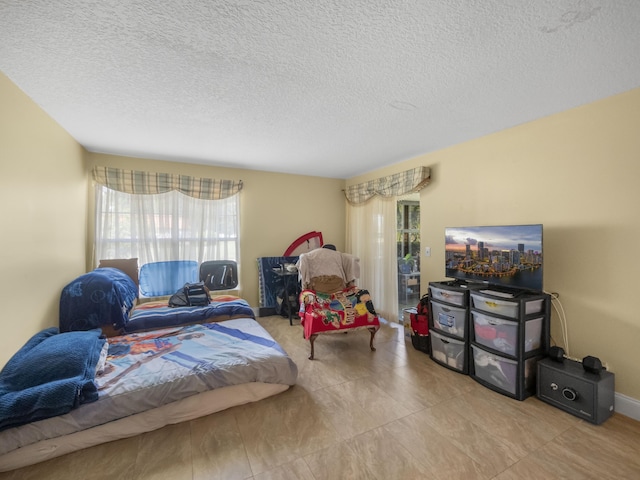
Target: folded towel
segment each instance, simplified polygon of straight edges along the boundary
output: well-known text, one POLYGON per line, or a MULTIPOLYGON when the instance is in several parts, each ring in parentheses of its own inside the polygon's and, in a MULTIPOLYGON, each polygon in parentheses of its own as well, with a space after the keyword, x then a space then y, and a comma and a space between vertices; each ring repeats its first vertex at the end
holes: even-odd
POLYGON ((94 382, 96 368, 105 339, 102 337, 100 328, 87 331, 60 333, 57 328, 50 328, 42 331, 32 337, 9 361, 0 373, 0 430, 67 413, 82 404, 98 400, 97 388, 94 382))

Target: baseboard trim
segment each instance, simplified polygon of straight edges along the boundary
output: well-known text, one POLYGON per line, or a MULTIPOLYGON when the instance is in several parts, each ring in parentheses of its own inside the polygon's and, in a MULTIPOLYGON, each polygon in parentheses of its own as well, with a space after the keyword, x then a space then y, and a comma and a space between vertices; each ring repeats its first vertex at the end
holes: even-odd
POLYGON ((640 400, 635 399, 619 393, 615 393, 615 412, 616 412, 629 417, 635 420, 640 421, 640 400))

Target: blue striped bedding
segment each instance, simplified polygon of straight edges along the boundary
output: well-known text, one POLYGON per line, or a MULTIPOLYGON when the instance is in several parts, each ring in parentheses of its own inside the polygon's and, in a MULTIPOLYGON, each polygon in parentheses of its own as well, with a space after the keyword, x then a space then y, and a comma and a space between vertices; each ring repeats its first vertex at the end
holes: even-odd
POLYGON ((255 314, 246 300, 232 296, 214 296, 209 305, 203 306, 169 307, 167 301, 150 302, 137 305, 124 325, 124 332, 128 333, 154 329, 198 323, 222 321, 237 318, 255 318, 255 314))

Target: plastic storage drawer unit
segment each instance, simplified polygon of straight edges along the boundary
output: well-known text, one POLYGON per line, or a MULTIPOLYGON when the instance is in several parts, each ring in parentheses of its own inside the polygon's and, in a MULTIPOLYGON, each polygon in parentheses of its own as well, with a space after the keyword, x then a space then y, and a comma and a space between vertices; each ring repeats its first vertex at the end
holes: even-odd
MULTIPOLYGON (((518 318, 519 314, 519 302, 499 299, 494 297, 486 296, 475 293, 471 293, 472 305, 473 308, 493 314, 500 315, 512 318, 518 318)), ((525 315, 540 313, 543 307, 543 299, 525 301, 525 315)))
POLYGON ((467 310, 464 308, 460 308, 448 306, 432 300, 431 305, 431 309, 433 321, 433 328, 441 331, 465 339, 467 319, 467 310))
POLYGON ((429 335, 431 346, 431 358, 435 361, 454 370, 464 373, 468 373, 468 365, 466 357, 466 342, 445 336, 431 330, 429 335))
MULTIPOLYGON (((519 329, 522 325, 521 322, 502 319, 483 314, 472 310, 473 323, 474 341, 479 344, 515 357, 518 353, 519 329)), ((524 352, 528 352, 541 347, 543 321, 543 317, 531 319, 524 322, 524 352)))
POLYGON ((439 300, 445 302, 456 305, 463 306, 465 305, 465 299, 466 291, 458 291, 440 288, 430 285, 430 297, 435 300, 439 300))

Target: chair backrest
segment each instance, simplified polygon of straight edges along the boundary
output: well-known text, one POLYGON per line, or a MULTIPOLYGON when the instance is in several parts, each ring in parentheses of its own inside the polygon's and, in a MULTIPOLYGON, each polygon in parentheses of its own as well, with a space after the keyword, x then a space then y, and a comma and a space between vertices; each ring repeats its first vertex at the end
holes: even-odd
POLYGON ((137 287, 139 283, 138 258, 130 258, 128 259, 102 259, 99 263, 98 268, 110 267, 119 269, 128 275, 134 282, 137 287))
POLYGON ((238 273, 237 262, 229 260, 216 260, 212 261, 206 261, 201 264, 199 270, 199 277, 200 281, 204 282, 206 287, 213 291, 234 289, 238 284, 238 273))
POLYGON ((187 283, 193 283, 198 282, 198 262, 189 260, 170 261, 154 262, 145 264, 140 268, 139 277, 140 293, 144 296, 149 297, 171 295, 187 283))
POLYGON ((333 249, 325 248, 319 248, 308 253, 302 254, 298 263, 298 267, 303 288, 310 288, 319 292, 326 293, 334 293, 348 286, 353 285, 360 274, 359 259, 352 255, 339 252, 333 249))

